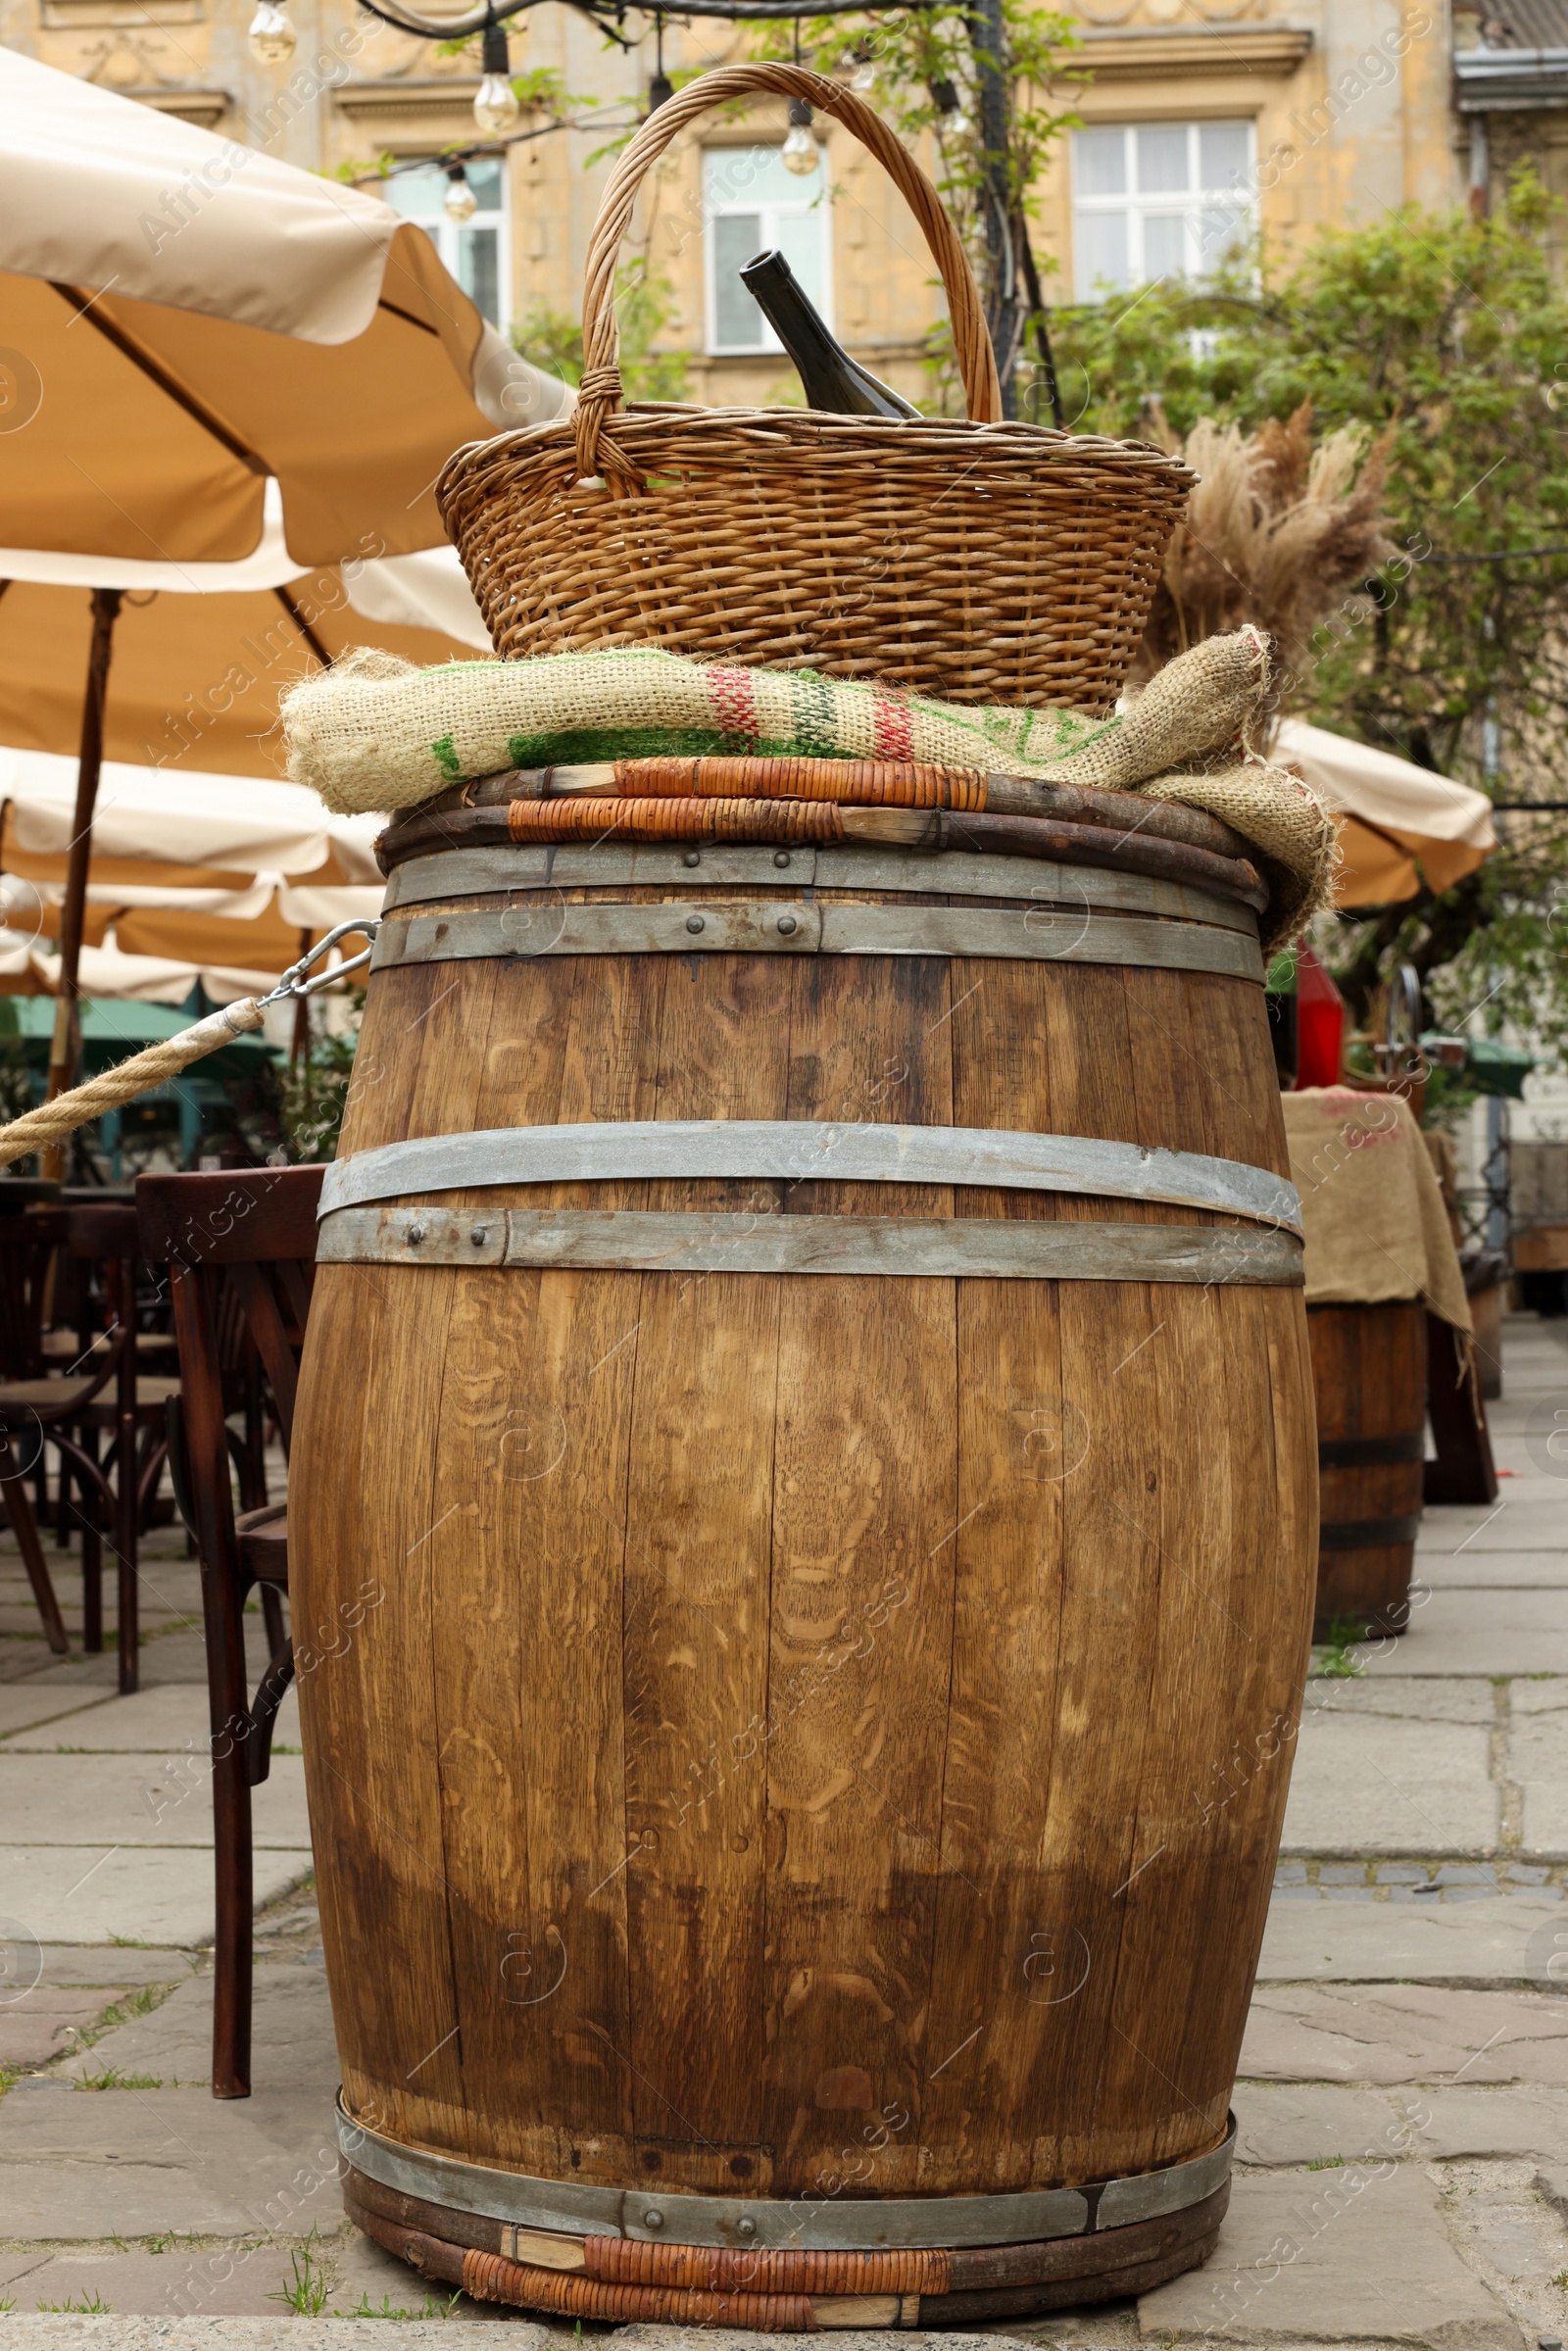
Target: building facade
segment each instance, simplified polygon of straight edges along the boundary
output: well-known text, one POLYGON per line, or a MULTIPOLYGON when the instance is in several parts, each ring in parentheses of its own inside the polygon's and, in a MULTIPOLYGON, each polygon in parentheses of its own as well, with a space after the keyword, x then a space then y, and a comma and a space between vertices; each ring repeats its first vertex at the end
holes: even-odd
MULTIPOLYGON (((1448 14, 1448 0, 1078 0, 1088 83, 1058 92, 1083 124, 1060 139, 1042 186, 1037 237, 1052 302, 1093 300, 1171 271, 1200 273, 1210 257, 1254 225, 1288 248, 1325 222, 1355 223, 1403 205, 1457 201, 1535 135, 1516 102, 1499 137, 1472 53, 1512 36, 1491 20, 1448 14)), ((655 62, 652 37, 630 52, 606 44, 590 22, 553 0, 514 22, 513 71, 552 73, 568 99, 566 127, 526 113, 510 142, 466 166, 475 211, 465 222, 448 218, 443 152, 473 143, 477 58, 389 30, 343 0, 289 0, 299 43, 291 60, 270 68, 252 57, 246 34, 254 0, 0 0, 0 40, 63 69, 315 171, 356 176, 429 226, 451 268, 500 326, 577 314, 589 236, 612 143, 644 111, 655 62)), ((690 397, 722 405, 797 397, 792 372, 734 274, 738 263, 770 242, 782 245, 842 339, 865 363, 913 395, 926 388, 919 354, 938 306, 932 269, 906 209, 852 138, 823 122, 818 171, 795 177, 779 162, 786 113, 769 103, 745 122, 714 121, 686 131, 651 176, 637 233, 669 291, 661 343, 687 355, 690 397)), ((745 56, 743 29, 704 24, 665 31, 664 64, 678 72, 745 56)), ((1568 0, 1519 0, 1536 18, 1568 0)))

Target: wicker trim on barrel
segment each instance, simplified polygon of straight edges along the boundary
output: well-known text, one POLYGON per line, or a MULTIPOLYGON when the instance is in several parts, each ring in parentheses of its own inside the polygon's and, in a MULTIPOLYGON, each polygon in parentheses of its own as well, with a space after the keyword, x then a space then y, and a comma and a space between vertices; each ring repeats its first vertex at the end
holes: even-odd
POLYGON ((737 756, 621 758, 613 762, 615 791, 622 799, 680 797, 701 799, 723 796, 833 803, 840 806, 946 808, 979 812, 987 808, 989 776, 981 770, 909 761, 879 761, 832 759, 765 758, 737 756))
POLYGON ((463 2255, 462 2289, 472 2299, 623 2324, 640 2321, 671 2325, 721 2325, 763 2331, 814 2331, 816 2324, 810 2300, 804 2294, 769 2295, 753 2291, 722 2292, 693 2288, 610 2282, 514 2263, 503 2256, 470 2249, 463 2255))
POLYGON ((1195 476, 1157 448, 1001 421, 1001 394, 979 296, 958 239, 930 181, 888 127, 849 89, 796 65, 757 63, 705 73, 644 122, 612 173, 589 247, 584 306, 585 370, 572 418, 472 445, 450 459, 436 485, 443 515, 503 660, 648 643, 711 660, 885 680, 955 702, 1112 710, 1137 648, 1168 540, 1195 476), (804 98, 865 143, 909 202, 943 275, 970 420, 846 417, 806 410, 715 410, 651 403, 622 407, 612 297, 616 261, 644 174, 673 137, 708 109, 765 94, 804 98))
POLYGON ((948 2248, 867 2251, 799 2248, 722 2248, 590 2235, 584 2243, 586 2277, 618 2283, 787 2294, 849 2295, 912 2292, 944 2296, 951 2288, 952 2253, 948 2248))

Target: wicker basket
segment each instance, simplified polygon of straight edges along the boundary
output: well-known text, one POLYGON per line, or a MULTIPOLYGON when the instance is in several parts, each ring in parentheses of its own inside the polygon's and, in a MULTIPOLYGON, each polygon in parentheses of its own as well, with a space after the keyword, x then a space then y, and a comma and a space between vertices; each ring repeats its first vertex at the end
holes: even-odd
POLYGON ((584 309, 585 374, 574 416, 464 448, 443 468, 437 497, 499 653, 508 660, 639 643, 710 660, 875 678, 952 701, 1108 709, 1119 693, 1145 625, 1167 541, 1194 477, 1158 449, 1001 421, 1001 389, 977 289, 957 236, 931 182, 888 127, 849 90, 797 66, 758 63, 710 73, 657 110, 629 144, 610 180, 589 245, 584 309), (612 296, 616 263, 644 172, 687 122, 710 108, 762 92, 802 97, 851 129, 888 169, 924 233, 945 283, 970 420, 896 421, 797 410, 704 409, 674 404, 622 404, 612 296))

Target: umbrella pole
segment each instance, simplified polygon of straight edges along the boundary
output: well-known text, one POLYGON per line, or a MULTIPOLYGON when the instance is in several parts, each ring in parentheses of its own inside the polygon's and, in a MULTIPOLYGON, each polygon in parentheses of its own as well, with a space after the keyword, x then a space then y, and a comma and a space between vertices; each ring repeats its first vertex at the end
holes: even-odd
MULTIPOLYGON (((79 1051, 78 975, 91 850, 91 835, 103 755, 104 717, 114 628, 122 602, 120 590, 96 589, 92 592, 92 635, 83 705, 76 797, 61 925, 61 948, 57 1001, 45 1101, 52 1102, 71 1087, 79 1051)), ((58 1182, 64 1176, 65 1147, 63 1142, 43 1151, 40 1163, 44 1177, 58 1182)))

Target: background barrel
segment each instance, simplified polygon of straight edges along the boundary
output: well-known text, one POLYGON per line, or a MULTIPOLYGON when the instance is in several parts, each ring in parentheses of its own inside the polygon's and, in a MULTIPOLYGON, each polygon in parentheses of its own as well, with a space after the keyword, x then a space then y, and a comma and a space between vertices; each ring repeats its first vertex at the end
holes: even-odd
MULTIPOLYGON (((303 1371, 290 1496, 297 1623, 327 1629, 301 1677, 307 1771, 346 2113, 400 2146, 562 2183, 775 2200, 993 2195, 1142 2174, 1219 2147, 1268 1900, 1306 1659, 1317 1529, 1305 1321, 1299 1289, 1220 1284, 548 1269, 424 1263, 406 1246, 399 1261, 320 1264, 303 1371)), ((517 854, 495 850, 489 895, 424 899, 417 914, 509 907, 519 954, 382 967, 371 978, 341 1151, 495 1127, 699 1119, 964 1126, 1160 1145, 1283 1173, 1287 1162, 1262 988, 1254 979, 1046 955, 548 953, 550 923, 583 902, 671 903, 704 878, 672 853, 664 888, 508 890, 517 854)), ((1188 1208, 964 1185, 688 1180, 571 1184, 427 1197, 484 1221, 505 1204, 1199 1227, 1233 1221, 1188 1208)), ((772 882, 709 895, 785 909, 887 901, 886 891, 797 887, 760 851, 772 882)), ((1007 905, 1030 920, 1083 896, 1061 867, 1013 865, 1007 905)), ((1054 2299, 1116 2291, 1109 2238, 1054 2299)), ((1162 920, 1200 933, 1213 902, 1166 891, 1162 920)), ((1203 2257, 1219 2215, 1213 2203, 1171 2267, 1203 2257)))
POLYGON ((1326 1641, 1335 1627, 1361 1635, 1403 1632, 1407 1624, 1415 1541, 1422 1513, 1427 1374, 1427 1316, 1420 1299, 1391 1303, 1312 1306, 1307 1315, 1317 1413, 1321 1514, 1314 1637, 1326 1641))

